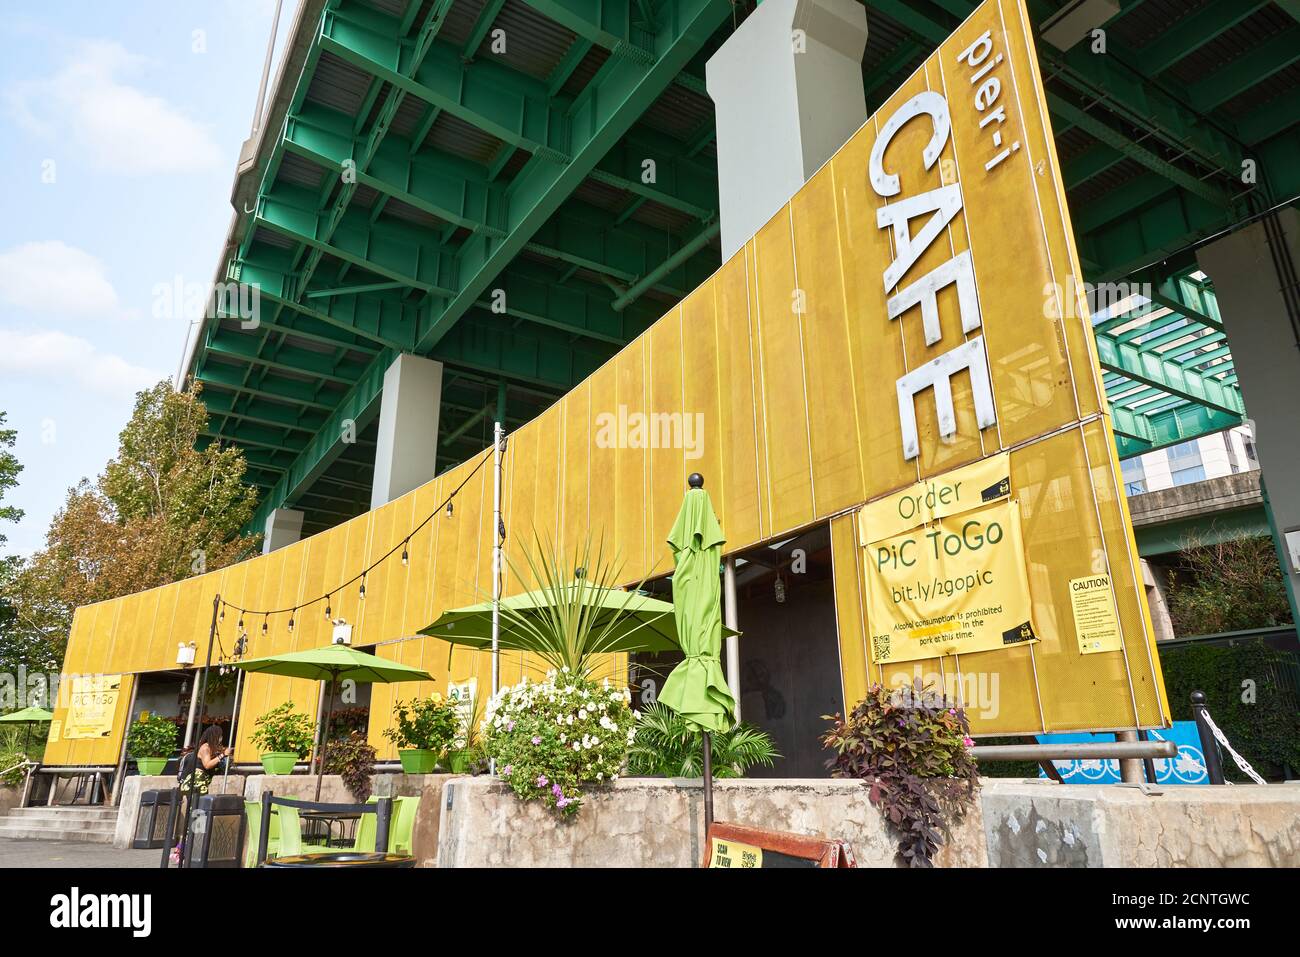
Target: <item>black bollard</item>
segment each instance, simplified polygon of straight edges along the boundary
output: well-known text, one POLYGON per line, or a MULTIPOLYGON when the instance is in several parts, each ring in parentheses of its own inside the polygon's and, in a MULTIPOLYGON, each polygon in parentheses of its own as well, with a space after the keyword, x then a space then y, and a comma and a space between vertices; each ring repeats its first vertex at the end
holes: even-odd
POLYGON ((1206 718, 1206 697, 1202 691, 1193 691, 1190 696, 1191 706, 1199 737, 1210 785, 1224 785, 1225 781, 1218 744, 1206 718))

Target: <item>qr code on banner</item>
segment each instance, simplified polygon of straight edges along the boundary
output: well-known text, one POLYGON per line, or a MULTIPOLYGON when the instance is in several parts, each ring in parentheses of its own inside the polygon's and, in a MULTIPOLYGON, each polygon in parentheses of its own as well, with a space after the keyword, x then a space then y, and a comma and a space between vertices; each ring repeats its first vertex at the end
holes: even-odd
POLYGON ((873 650, 873 660, 878 662, 890 659, 890 637, 887 633, 886 635, 872 636, 873 650))

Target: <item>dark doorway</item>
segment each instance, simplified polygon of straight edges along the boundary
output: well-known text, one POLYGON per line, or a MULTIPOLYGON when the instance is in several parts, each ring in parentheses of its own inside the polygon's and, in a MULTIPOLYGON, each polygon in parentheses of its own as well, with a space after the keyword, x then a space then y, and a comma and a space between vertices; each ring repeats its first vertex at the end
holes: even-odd
POLYGON ((824 763, 830 755, 819 742, 828 725, 821 716, 843 711, 841 677, 828 526, 819 526, 797 536, 748 551, 737 558, 737 588, 740 631, 740 680, 742 720, 769 733, 783 757, 771 768, 752 768, 747 776, 795 778, 829 776, 824 763))

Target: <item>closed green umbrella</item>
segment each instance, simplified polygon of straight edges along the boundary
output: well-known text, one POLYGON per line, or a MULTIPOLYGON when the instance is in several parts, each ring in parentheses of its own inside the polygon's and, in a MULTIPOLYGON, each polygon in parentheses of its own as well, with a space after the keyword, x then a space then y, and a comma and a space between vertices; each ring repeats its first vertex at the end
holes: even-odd
POLYGON ((236 666, 250 673, 260 673, 330 682, 326 718, 320 740, 319 768, 315 799, 319 802, 325 767, 335 688, 340 680, 351 680, 358 683, 391 683, 407 681, 433 680, 432 676, 423 670, 358 650, 342 644, 333 644, 325 647, 236 662, 236 666))
POLYGON ((721 611, 720 557, 725 540, 700 474, 694 473, 668 540, 676 566, 672 581, 674 617, 685 660, 672 671, 665 683, 658 700, 684 717, 689 727, 703 731, 706 840, 712 816, 711 732, 725 732, 735 725, 735 700, 728 686, 719 660, 724 629, 721 611))
POLYGON ((30 734, 30 728, 32 724, 49 722, 53 721, 53 714, 41 708, 33 706, 22 709, 0 717, 0 722, 9 723, 22 723, 27 725, 24 740, 24 752, 26 751, 30 734))

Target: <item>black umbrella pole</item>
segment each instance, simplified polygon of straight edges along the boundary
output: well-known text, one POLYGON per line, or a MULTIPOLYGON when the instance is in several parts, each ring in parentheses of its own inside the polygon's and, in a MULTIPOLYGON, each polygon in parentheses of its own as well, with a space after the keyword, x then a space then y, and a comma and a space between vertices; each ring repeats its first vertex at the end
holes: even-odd
MULTIPOLYGON (((196 779, 198 767, 198 741, 201 736, 202 720, 206 706, 206 692, 221 601, 219 594, 214 597, 209 639, 201 685, 196 679, 195 683, 199 685, 199 695, 195 721, 195 737, 190 743, 195 755, 193 770, 196 779)), ((186 794, 184 826, 181 839, 182 845, 188 837, 193 809, 193 786, 186 794)), ((182 868, 187 866, 183 853, 178 866, 182 868)), ((168 842, 173 838, 169 833, 168 842)), ((194 694, 193 687, 190 694, 194 694)))
POLYGON ((331 678, 327 691, 328 696, 326 708, 326 717, 321 742, 319 760, 318 779, 315 794, 315 801, 320 802, 323 779, 326 768, 326 758, 328 747, 328 742, 332 719, 332 710, 336 678, 331 678))
POLYGON ((709 732, 703 732, 703 758, 705 841, 707 845, 714 815, 713 798, 713 782, 711 748, 711 736, 709 732))

